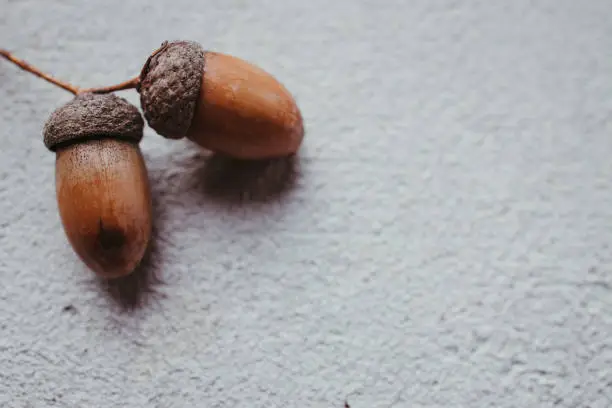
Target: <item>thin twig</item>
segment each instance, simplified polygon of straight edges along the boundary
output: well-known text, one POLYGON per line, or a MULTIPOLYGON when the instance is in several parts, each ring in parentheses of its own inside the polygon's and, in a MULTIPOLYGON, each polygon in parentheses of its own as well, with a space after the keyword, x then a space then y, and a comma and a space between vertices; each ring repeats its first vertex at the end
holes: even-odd
POLYGON ((18 66, 24 70, 44 79, 51 83, 64 89, 74 94, 91 93, 104 94, 124 90, 138 88, 140 81, 139 76, 115 85, 104 87, 82 89, 53 77, 44 73, 39 69, 16 57, 8 51, 0 48, 0 55, 18 66))
POLYGON ((140 81, 140 77, 135 77, 133 78, 118 84, 110 86, 105 87, 84 89, 80 90, 79 93, 92 93, 101 94, 130 89, 134 89, 139 87, 140 81))
POLYGON ((8 51, 0 48, 0 55, 18 66, 24 70, 29 72, 43 79, 76 95, 80 92, 79 88, 72 85, 63 81, 57 79, 49 75, 44 73, 37 68, 18 58, 8 51))

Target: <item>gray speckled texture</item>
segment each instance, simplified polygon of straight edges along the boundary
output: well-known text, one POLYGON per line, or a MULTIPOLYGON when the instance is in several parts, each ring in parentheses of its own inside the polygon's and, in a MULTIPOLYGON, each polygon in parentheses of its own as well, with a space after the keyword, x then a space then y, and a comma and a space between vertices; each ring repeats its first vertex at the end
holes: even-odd
MULTIPOLYGON (((0 61, 0 316, 0 407, 159 407, 264 408, 341 407, 347 397, 352 408, 423 407, 574 407, 607 408, 612 404, 612 35, 612 2, 605 0, 478 1, 422 0, 383 3, 367 0, 290 2, 275 0, 248 2, 238 0, 133 2, 0 0, 0 39, 20 56, 82 87, 118 83, 138 73, 146 56, 165 39, 182 38, 252 61, 279 78, 295 96, 303 113, 307 132, 301 157, 301 178, 283 200, 229 205, 203 186, 208 167, 190 142, 166 140, 147 128, 141 146, 148 163, 155 201, 159 251, 155 268, 165 282, 146 307, 124 313, 74 256, 64 237, 54 200, 53 159, 40 140, 41 127, 53 109, 70 99, 70 95, 0 61)), ((139 98, 134 91, 120 93, 136 104, 139 98)))
POLYGON ((147 59, 141 72, 141 81, 139 89, 141 106, 148 125, 162 136, 172 139, 179 139, 185 136, 191 124, 202 85, 202 79, 204 72, 204 49, 198 42, 181 40, 183 41, 170 41, 162 45, 159 50, 153 52, 147 59))
POLYGON ((65 104, 59 107, 49 116, 43 128, 43 140, 46 147, 51 150, 55 150, 56 145, 90 137, 105 136, 131 140, 137 143, 143 138, 144 121, 137 107, 126 100, 114 94, 94 94, 88 93, 78 95, 65 104))

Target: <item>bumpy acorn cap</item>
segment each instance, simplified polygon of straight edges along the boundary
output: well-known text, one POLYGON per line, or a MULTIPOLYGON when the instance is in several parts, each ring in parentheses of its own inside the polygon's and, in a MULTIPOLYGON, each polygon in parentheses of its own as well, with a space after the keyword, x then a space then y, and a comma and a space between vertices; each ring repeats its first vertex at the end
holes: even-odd
POLYGON ((165 41, 147 60, 141 72, 138 90, 140 94, 141 107, 147 122, 158 134, 170 139, 179 139, 184 137, 190 126, 194 115, 198 98, 200 93, 204 68, 204 50, 198 43, 190 41, 165 41))
POLYGON ((130 140, 138 144, 143 136, 144 121, 137 108, 126 100, 113 94, 100 94, 84 93, 76 96, 69 102, 55 110, 50 116, 45 125, 43 131, 45 147, 54 152, 58 145, 76 142, 81 139, 87 139, 105 137, 130 140))

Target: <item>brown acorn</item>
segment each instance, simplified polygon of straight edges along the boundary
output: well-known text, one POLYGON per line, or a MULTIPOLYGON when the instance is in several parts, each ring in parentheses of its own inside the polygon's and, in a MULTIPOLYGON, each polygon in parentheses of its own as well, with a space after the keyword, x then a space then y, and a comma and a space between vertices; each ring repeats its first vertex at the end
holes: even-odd
POLYGON ((146 166, 139 147, 143 134, 144 122, 137 108, 124 99, 111 94, 98 94, 84 93, 76 96, 69 102, 52 113, 45 125, 43 134, 45 146, 56 154, 56 168, 55 175, 57 202, 62 223, 69 242, 82 261, 99 276, 109 279, 121 277, 131 273, 143 258, 151 236, 151 203, 149 183, 146 166))
POLYGON ((191 41, 174 41, 165 43, 148 58, 140 74, 138 89, 143 112, 149 126, 165 138, 178 139, 185 137, 208 150, 243 159, 260 159, 286 156, 296 153, 302 143, 304 132, 302 117, 294 99, 284 86, 268 73, 248 62, 232 56, 204 50, 199 44, 191 41))

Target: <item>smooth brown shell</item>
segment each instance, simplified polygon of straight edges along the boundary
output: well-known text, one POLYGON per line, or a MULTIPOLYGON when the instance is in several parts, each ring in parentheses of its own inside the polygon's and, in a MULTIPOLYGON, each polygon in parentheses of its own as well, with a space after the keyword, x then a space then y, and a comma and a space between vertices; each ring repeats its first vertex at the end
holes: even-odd
POLYGON ((187 138, 209 150, 244 159, 260 159, 291 155, 299 150, 304 134, 302 116, 293 97, 283 85, 273 76, 251 63, 229 55, 205 51, 201 45, 192 41, 167 41, 148 57, 141 71, 138 89, 142 109, 147 123, 161 136, 172 139, 187 138))
POLYGON ((249 159, 259 159, 286 156, 297 152, 302 142, 304 134, 302 117, 294 99, 285 87, 271 75, 251 63, 232 56, 206 51, 200 94, 196 104, 196 110, 186 137, 206 149, 238 158, 249 159))
POLYGON ((96 140, 87 140, 56 149, 56 193, 61 220, 69 242, 83 262, 97 274, 105 278, 116 278, 131 273, 143 258, 151 236, 151 207, 150 190, 146 167, 140 150, 137 144, 133 142, 107 138, 96 140))

